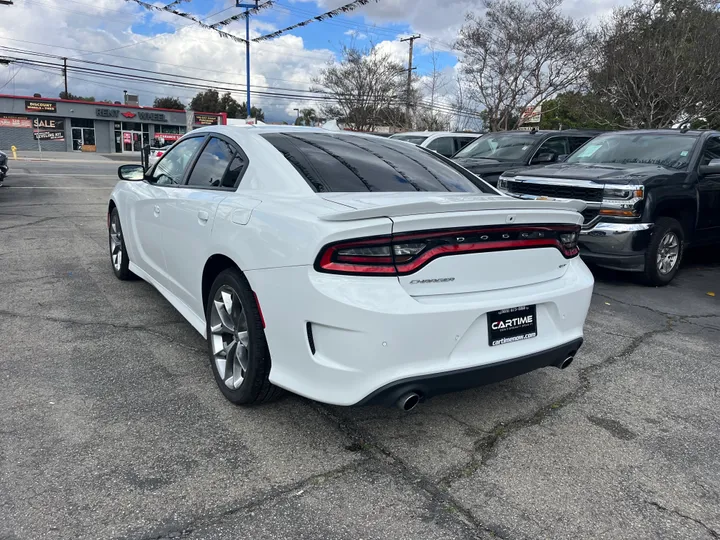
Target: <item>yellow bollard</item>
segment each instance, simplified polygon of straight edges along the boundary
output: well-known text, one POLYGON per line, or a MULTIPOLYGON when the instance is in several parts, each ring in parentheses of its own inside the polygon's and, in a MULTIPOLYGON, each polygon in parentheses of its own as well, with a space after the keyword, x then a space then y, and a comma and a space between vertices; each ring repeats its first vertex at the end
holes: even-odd
POLYGON ((15 145, 11 146, 11 150, 13 155, 13 159, 17 160, 17 149, 15 145))

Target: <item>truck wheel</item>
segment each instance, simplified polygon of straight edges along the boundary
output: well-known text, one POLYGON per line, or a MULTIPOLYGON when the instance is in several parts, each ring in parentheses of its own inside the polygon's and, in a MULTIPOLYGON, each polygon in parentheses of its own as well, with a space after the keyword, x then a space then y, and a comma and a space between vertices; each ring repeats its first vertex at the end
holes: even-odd
POLYGON ((663 286, 668 284, 675 276, 680 266, 684 250, 684 232, 680 223, 672 218, 664 217, 657 220, 652 238, 646 254, 644 277, 647 284, 653 286, 663 286))

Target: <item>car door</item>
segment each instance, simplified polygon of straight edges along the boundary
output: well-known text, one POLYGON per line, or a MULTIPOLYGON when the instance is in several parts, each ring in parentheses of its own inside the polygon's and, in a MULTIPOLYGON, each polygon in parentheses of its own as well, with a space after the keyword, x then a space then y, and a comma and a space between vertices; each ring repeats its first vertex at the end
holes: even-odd
POLYGON ((455 148, 454 144, 453 137, 449 136, 439 137, 429 142, 426 146, 428 149, 433 150, 438 153, 446 157, 451 157, 455 152, 455 148))
MULTIPOLYGON (((698 177, 698 240, 720 240, 720 175, 712 174, 698 177)), ((707 165, 714 159, 720 159, 720 137, 714 135, 706 141, 699 164, 700 166, 707 165)))
POLYGON ((167 218, 168 228, 165 233, 165 255, 171 292, 199 316, 203 313, 201 279, 205 262, 210 255, 211 234, 218 206, 230 193, 236 190, 248 161, 246 156, 231 139, 213 133, 206 141, 190 171, 183 186, 172 193, 167 205, 167 218))
POLYGON ((163 244, 164 231, 166 227, 166 220, 163 209, 168 198, 182 183, 189 164, 204 140, 204 136, 184 139, 173 147, 158 163, 142 183, 137 183, 135 187, 136 200, 130 209, 130 220, 132 232, 132 250, 129 254, 132 261, 162 285, 167 287, 167 275, 163 244))

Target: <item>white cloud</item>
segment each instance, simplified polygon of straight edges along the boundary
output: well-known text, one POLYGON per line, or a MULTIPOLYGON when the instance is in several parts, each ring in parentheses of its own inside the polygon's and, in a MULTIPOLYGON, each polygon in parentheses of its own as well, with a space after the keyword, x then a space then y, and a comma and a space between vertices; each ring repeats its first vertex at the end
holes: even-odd
POLYGON ((363 40, 367 39, 367 34, 357 31, 359 30, 350 29, 345 32, 344 31, 344 35, 349 36, 357 40, 363 40))
MULTIPOLYGON (((94 4, 67 3, 61 0, 44 0, 43 12, 46 16, 38 17, 38 8, 19 2, 3 11, 3 34, 0 45, 45 52, 117 65, 200 78, 199 84, 209 85, 213 80, 228 82, 232 86, 245 84, 245 46, 168 13, 149 12, 131 4, 119 4, 114 0, 94 0, 94 4), (149 21, 170 23, 177 28, 175 32, 149 36, 133 33, 131 24, 149 21), (90 51, 109 51, 103 54, 86 54, 90 51)), ((270 42, 251 44, 251 83, 257 92, 290 93, 308 89, 313 78, 335 54, 327 49, 308 50, 300 37, 288 34, 270 42)), ((69 90, 76 95, 94 95, 98 99, 120 100, 124 89, 139 94, 143 105, 150 106, 156 96, 177 96, 187 103, 198 90, 166 86, 155 83, 99 78, 69 70, 69 90)), ((31 94, 37 92, 53 98, 62 90, 62 75, 58 69, 41 68, 43 73, 27 65, 1 93, 31 94)), ((251 104, 263 107, 267 116, 283 120, 288 113, 294 116, 293 107, 307 107, 311 103, 301 100, 291 101, 265 95, 253 96, 251 104)), ((273 26, 257 20, 251 21, 251 35, 256 36, 275 30, 273 26)), ((0 88, 16 71, 17 67, 6 68, 0 65, 0 88)), ((244 24, 237 24, 227 31, 244 37, 244 24)), ((246 101, 244 88, 231 93, 238 101, 246 101)), ((0 49, 0 55, 26 56, 6 51, 0 49)), ((69 65, 88 66, 71 60, 69 65)), ((59 63, 58 59, 41 59, 59 63)), ((100 69, 113 69, 100 66, 91 66, 100 69)))

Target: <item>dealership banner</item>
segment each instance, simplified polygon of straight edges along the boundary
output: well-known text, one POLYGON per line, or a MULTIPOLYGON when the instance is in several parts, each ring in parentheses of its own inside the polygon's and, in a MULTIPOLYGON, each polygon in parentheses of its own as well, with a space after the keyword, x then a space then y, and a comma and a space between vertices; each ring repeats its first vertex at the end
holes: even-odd
POLYGON ((0 127, 21 128, 32 128, 32 122, 30 118, 26 116, 0 115, 0 127))
POLYGON ((31 112, 39 112, 56 113, 57 111, 55 102, 25 100, 25 107, 26 111, 31 112))
POLYGON ((39 140, 64 141, 65 137, 64 131, 34 131, 33 136, 35 140, 39 140))
POLYGON ((60 119, 43 117, 33 117, 32 122, 33 128, 37 130, 58 131, 64 131, 64 119, 60 119))

